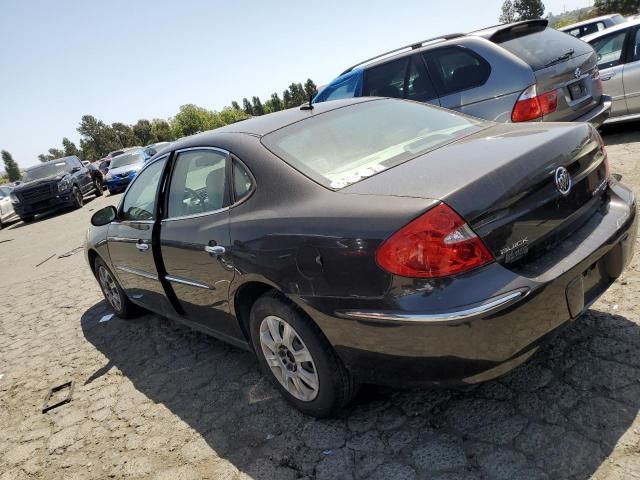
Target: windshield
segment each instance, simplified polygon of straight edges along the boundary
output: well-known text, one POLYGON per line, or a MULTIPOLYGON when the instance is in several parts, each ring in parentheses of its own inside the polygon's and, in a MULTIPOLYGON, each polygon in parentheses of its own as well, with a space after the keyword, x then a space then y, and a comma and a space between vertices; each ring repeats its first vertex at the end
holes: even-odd
POLYGON ((123 154, 118 156, 111 161, 110 169, 113 169, 124 166, 138 163, 142 163, 146 157, 141 153, 137 152, 135 153, 127 154, 123 154))
POLYGON ((67 165, 66 162, 49 162, 37 167, 26 170, 21 181, 26 182, 61 175, 65 173, 67 169, 67 165))
POLYGON ((263 144, 288 163, 317 182, 332 189, 339 189, 409 160, 437 147, 482 129, 483 122, 448 111, 415 102, 392 100, 374 100, 333 110, 287 126, 263 137, 263 144))
MULTIPOLYGON (((530 65, 534 71, 543 69, 550 63, 573 50, 573 56, 577 56, 592 52, 588 44, 570 35, 550 28, 532 30, 530 28, 517 33, 509 32, 494 39, 495 42, 530 65)), ((567 56, 567 60, 571 57, 567 56)))

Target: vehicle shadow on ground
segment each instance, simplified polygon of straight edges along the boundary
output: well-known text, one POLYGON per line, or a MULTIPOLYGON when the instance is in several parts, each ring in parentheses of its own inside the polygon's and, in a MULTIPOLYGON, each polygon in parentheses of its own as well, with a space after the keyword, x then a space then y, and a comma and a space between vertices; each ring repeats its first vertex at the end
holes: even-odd
POLYGON ((600 128, 600 130, 606 145, 613 145, 626 144, 640 141, 640 121, 636 122, 632 122, 606 125, 600 128))
POLYGON ((115 366, 151 402, 162 404, 197 432, 220 457, 232 463, 237 469, 258 480, 300 478, 375 478, 536 479, 589 478, 618 443, 632 442, 629 436, 639 436, 629 429, 640 408, 640 326, 620 316, 590 310, 560 333, 529 362, 507 376, 466 391, 419 389, 403 391, 372 387, 364 389, 354 403, 335 419, 317 420, 303 416, 284 402, 258 371, 254 356, 150 313, 133 321, 114 320, 98 323, 108 309, 103 301, 83 313, 81 324, 85 338, 107 357, 108 362, 76 388, 83 390, 115 366))
MULTIPOLYGON (((31 222, 26 223, 20 220, 19 218, 12 221, 10 226, 7 226, 7 230, 13 230, 25 227, 32 224, 49 219, 64 215, 74 210, 70 208, 64 208, 37 215, 31 222)), ((84 201, 83 208, 93 208, 89 206, 91 202, 97 198, 94 194, 84 197, 84 201)))

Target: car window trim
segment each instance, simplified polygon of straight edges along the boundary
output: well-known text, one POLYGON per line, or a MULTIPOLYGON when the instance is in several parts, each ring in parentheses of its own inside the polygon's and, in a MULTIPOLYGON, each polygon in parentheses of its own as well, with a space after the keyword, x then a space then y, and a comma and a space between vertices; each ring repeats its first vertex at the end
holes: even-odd
POLYGON ((170 159, 170 154, 169 153, 147 163, 136 175, 136 176, 127 186, 117 207, 117 215, 115 220, 110 223, 129 224, 133 223, 138 224, 154 224, 159 217, 158 210, 159 204, 158 199, 161 193, 163 180, 165 177, 165 173, 168 167, 170 159), (151 165, 162 160, 162 159, 166 159, 167 161, 161 174, 156 200, 156 204, 153 212, 154 218, 142 220, 128 220, 122 218, 123 212, 122 208, 129 189, 138 179, 141 174, 151 165))
POLYGON ((256 182, 255 177, 251 171, 244 162, 235 155, 231 154, 231 184, 233 203, 228 208, 234 208, 248 200, 252 196, 255 191, 257 186, 256 182), (233 175, 233 163, 234 161, 239 163, 242 168, 247 172, 250 178, 251 182, 251 188, 244 195, 240 197, 236 197, 235 186, 233 175))
POLYGON ((198 146, 179 149, 172 152, 171 159, 170 171, 168 172, 166 184, 162 192, 158 192, 162 194, 163 213, 160 219, 161 222, 170 221, 183 220, 217 214, 227 211, 230 207, 229 202, 230 195, 229 176, 230 160, 231 152, 222 148, 209 146, 198 146), (168 208, 169 192, 175 168, 179 154, 185 152, 199 150, 212 150, 225 154, 225 188, 224 201, 227 205, 219 209, 210 211, 173 217, 168 217, 168 208))
POLYGON ((427 70, 430 71, 432 66, 434 69, 434 86, 438 94, 438 98, 443 98, 454 94, 479 88, 485 85, 488 81, 493 71, 493 68, 490 62, 470 48, 460 45, 447 45, 426 50, 421 53, 427 65, 427 70), (482 64, 487 65, 489 73, 483 83, 474 86, 445 93, 446 88, 439 75, 436 74, 437 70, 437 65, 430 65, 436 63, 433 54, 439 51, 448 50, 461 50, 475 58, 482 64))

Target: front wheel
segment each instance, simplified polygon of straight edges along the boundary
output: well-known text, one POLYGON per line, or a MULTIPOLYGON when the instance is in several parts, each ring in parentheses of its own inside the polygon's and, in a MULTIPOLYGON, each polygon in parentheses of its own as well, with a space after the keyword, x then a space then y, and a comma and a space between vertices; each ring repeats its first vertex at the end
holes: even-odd
POLYGON ((133 318, 138 313, 138 309, 128 298, 112 273, 101 258, 97 257, 94 264, 94 268, 95 274, 104 296, 111 308, 117 316, 123 319, 133 318))
POLYGON ((354 397, 355 389, 352 378, 319 328, 293 305, 277 296, 268 294, 257 300, 252 309, 250 321, 252 343, 261 367, 285 398, 303 413, 316 417, 327 417, 348 403, 354 397))
POLYGON ((74 209, 78 209, 82 207, 84 202, 82 193, 78 187, 74 185, 72 192, 73 203, 73 207, 74 209))

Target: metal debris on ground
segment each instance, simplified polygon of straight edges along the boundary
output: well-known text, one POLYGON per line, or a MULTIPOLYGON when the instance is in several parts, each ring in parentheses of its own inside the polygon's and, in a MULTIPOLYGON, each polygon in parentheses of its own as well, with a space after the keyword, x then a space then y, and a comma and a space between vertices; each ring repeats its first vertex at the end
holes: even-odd
POLYGON ((105 315, 100 319, 98 323, 101 323, 109 321, 113 318, 114 315, 112 314, 108 314, 106 315, 105 315))
POLYGON ((42 261, 36 265, 35 266, 35 267, 39 267, 40 266, 49 260, 55 257, 56 255, 57 254, 53 254, 42 261))
POLYGON ((82 246, 78 246, 71 250, 58 256, 59 260, 61 258, 68 257, 77 253, 82 250, 83 250, 84 247, 82 246))
POLYGON ((43 414, 53 409, 70 402, 72 397, 74 386, 74 382, 70 381, 61 385, 51 388, 45 398, 42 409, 43 414), (59 401, 51 405, 48 404, 54 394, 63 390, 68 388, 68 393, 66 397, 59 401))

